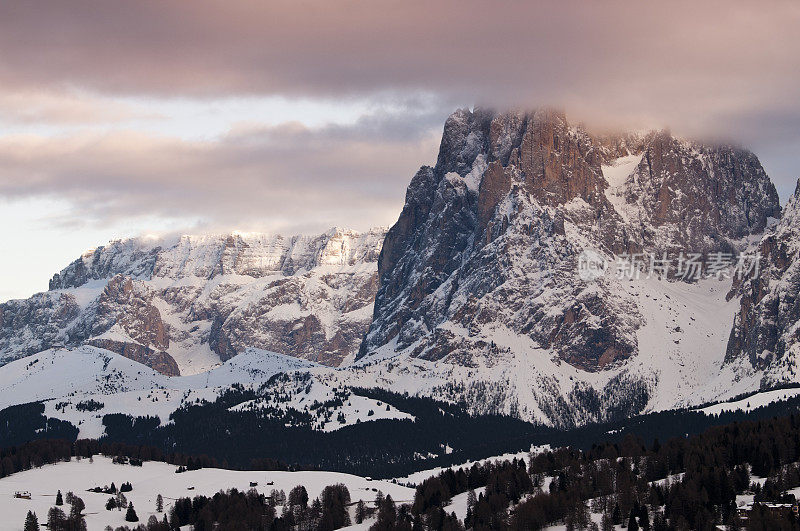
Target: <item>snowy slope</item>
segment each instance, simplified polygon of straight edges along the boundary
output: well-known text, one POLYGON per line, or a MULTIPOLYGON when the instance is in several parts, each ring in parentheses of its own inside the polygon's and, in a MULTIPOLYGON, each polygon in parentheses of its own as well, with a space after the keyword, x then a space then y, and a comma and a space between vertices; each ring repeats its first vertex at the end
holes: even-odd
POLYGON ((718 415, 724 412, 735 412, 740 411, 745 412, 749 412, 757 408, 762 407, 777 402, 783 401, 800 395, 800 389, 795 388, 789 389, 780 389, 758 393, 743 399, 730 402, 724 402, 698 409, 700 411, 708 415, 718 415))
POLYGON ((216 469, 204 469, 175 474, 175 466, 154 462, 145 462, 142 467, 112 464, 110 459, 98 455, 91 464, 88 459, 50 465, 14 474, 0 480, 0 530, 20 531, 28 510, 36 511, 40 523, 46 521, 47 510, 55 503, 56 491, 60 489, 64 495, 71 490, 85 501, 87 526, 89 530, 100 530, 109 524, 113 527, 128 525, 124 520, 125 511, 106 511, 105 506, 108 494, 85 492, 91 487, 108 485, 113 481, 117 486, 126 481, 132 484, 134 490, 124 495, 133 504, 141 523, 146 523, 152 513, 162 520, 163 515, 155 512, 157 494, 162 494, 166 511, 177 497, 212 496, 218 491, 233 488, 247 492, 250 482, 258 482, 257 491, 269 495, 272 489, 284 490, 287 494, 295 486, 304 485, 311 499, 318 497, 325 486, 340 483, 346 485, 354 502, 362 499, 367 502, 375 499, 377 489, 397 500, 407 502, 413 499, 414 490, 385 481, 369 481, 364 478, 346 474, 320 471, 294 472, 235 471, 216 469), (26 490, 32 493, 32 500, 14 499, 13 493, 21 490, 26 490))
MULTIPOLYGON (((274 388, 290 398, 289 402, 279 402, 280 409, 313 410, 315 402, 322 403, 337 395, 346 397, 343 404, 326 411, 329 416, 317 429, 330 431, 352 424, 386 418, 414 418, 390 406, 337 387, 340 383, 324 377, 331 369, 289 356, 251 349, 205 373, 178 377, 167 377, 147 367, 102 349, 85 346, 70 350, 50 350, 31 357, 18 360, 0 368, 0 409, 13 405, 36 401, 45 401, 45 415, 69 421, 80 429, 80 438, 97 438, 103 434, 102 415, 121 412, 133 416, 158 416, 163 424, 168 423, 170 414, 181 406, 200 400, 214 401, 218 395, 237 383, 254 390, 261 388, 268 397, 274 388), (319 372, 320 376, 303 383, 278 381, 271 387, 263 387, 276 373, 319 372), (102 403, 103 407, 96 411, 80 411, 77 405, 89 400, 102 403), (340 413, 345 422, 339 422, 340 413)), ((237 405, 238 409, 253 408, 266 403, 260 399, 237 405)))
POLYGON ((635 155, 628 155, 610 161, 608 165, 601 165, 603 175, 609 185, 605 192, 606 197, 614 207, 618 214, 628 223, 634 214, 626 201, 625 195, 627 179, 631 178, 642 158, 642 153, 635 155))

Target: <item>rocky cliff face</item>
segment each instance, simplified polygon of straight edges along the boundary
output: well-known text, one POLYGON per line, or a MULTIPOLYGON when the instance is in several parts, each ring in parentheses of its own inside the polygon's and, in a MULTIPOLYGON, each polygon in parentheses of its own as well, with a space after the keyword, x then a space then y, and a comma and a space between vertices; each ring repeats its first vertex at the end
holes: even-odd
POLYGON ((0 306, 0 346, 3 363, 54 346, 88 344, 100 346, 141 362, 169 375, 203 370, 252 346, 336 366, 356 351, 370 320, 377 283, 377 260, 385 231, 378 229, 364 233, 335 229, 316 237, 297 236, 288 238, 261 234, 234 234, 223 236, 185 236, 171 240, 137 239, 118 241, 86 253, 52 278, 49 291, 23 301, 10 301, 0 306))
POLYGON ((361 349, 362 356, 393 341, 397 351, 412 347, 414 355, 431 358, 460 357, 486 349, 471 344, 472 331, 484 324, 500 322, 546 348, 553 348, 566 362, 587 370, 600 370, 612 362, 636 354, 637 344, 631 332, 639 326, 637 312, 604 283, 588 285, 574 278, 576 255, 589 246, 607 253, 677 249, 705 252, 735 248, 739 238, 763 230, 769 217, 780 215, 777 193, 753 154, 733 147, 699 145, 674 138, 665 132, 599 138, 567 123, 563 114, 549 110, 500 114, 481 110, 455 112, 447 121, 436 167, 423 167, 412 180, 400 218, 387 235, 379 263, 380 281, 373 324, 361 349), (629 175, 615 183, 604 176, 603 166, 624 155, 639 160, 629 175))
MULTIPOLYGON (((380 281, 372 323, 358 355, 365 360, 400 354, 470 367, 493 366, 524 348, 537 350, 537 355, 591 374, 605 372, 633 380, 636 408, 645 407, 661 376, 659 367, 632 375, 627 370, 641 351, 643 327, 648 324, 638 299, 619 279, 606 277, 586 282, 575 273, 579 253, 592 248, 610 261, 616 253, 740 251, 746 237, 763 231, 771 217, 780 216, 779 197, 754 154, 732 146, 704 145, 673 137, 667 131, 599 137, 568 123, 564 114, 547 109, 528 113, 501 113, 479 110, 456 112, 447 120, 436 167, 422 167, 410 182, 400 219, 388 232, 378 263, 380 281)), ((609 401, 615 389, 626 389, 622 381, 586 375, 585 380, 609 401)), ((547 393, 557 396, 586 390, 561 381, 547 393)))
POLYGON ((745 279, 732 294, 741 294, 740 307, 728 342, 726 362, 732 364, 745 361, 752 367, 763 372, 763 386, 768 387, 796 380, 798 375, 798 359, 800 355, 800 180, 784 211, 783 216, 776 228, 762 238, 758 247, 761 258, 757 277, 745 279))

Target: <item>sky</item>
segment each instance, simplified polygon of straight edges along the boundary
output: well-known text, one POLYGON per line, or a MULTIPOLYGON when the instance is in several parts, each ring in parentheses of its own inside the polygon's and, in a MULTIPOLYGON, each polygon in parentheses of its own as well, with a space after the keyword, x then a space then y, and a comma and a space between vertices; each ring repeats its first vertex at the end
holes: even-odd
POLYGON ((334 225, 361 230, 396 221, 408 182, 420 165, 434 163, 445 118, 459 107, 530 108, 544 105, 564 108, 571 120, 606 128, 668 128, 681 136, 737 142, 755 151, 785 201, 800 173, 800 2, 790 1, 555 2, 399 1, 250 1, 136 2, 7 0, 0 9, 0 302, 46 289, 48 279, 84 251, 116 238, 176 232, 266 231, 287 234, 320 232, 334 225))

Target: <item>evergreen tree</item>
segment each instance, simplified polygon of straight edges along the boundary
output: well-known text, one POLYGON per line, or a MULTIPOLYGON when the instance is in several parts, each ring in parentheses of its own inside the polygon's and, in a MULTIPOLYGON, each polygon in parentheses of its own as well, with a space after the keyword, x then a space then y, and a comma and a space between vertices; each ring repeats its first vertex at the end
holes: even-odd
POLYGON ((614 531, 614 524, 611 515, 607 512, 603 512, 601 520, 601 531, 614 531))
POLYGON ((474 508, 477 498, 474 489, 470 488, 468 492, 467 499, 467 508, 469 509, 474 508))
POLYGON ((312 501, 309 511, 309 520, 315 521, 321 517, 322 513, 322 504, 318 496, 312 501))
POLYGON ((378 514, 377 521, 375 525, 376 529, 381 530, 394 529, 397 518, 397 513, 396 506, 390 495, 387 495, 382 504, 378 510, 378 514))
POLYGON ((25 521, 24 526, 24 531, 39 531, 39 526, 38 519, 34 512, 28 511, 25 521))
POLYGON ((621 511, 619 506, 616 502, 615 504, 612 513, 611 517, 612 519, 612 523, 615 525, 620 525, 624 522, 622 520, 621 511))
POLYGON ((64 529, 66 522, 66 516, 64 512, 60 509, 56 507, 52 507, 48 513, 47 525, 49 531, 61 531, 64 529))
POLYGON ((156 512, 160 513, 163 512, 163 498, 161 494, 158 494, 156 500, 156 512))
POLYGON ((85 508, 85 504, 83 500, 79 497, 73 495, 71 498, 70 511, 69 519, 76 521, 83 517, 81 515, 85 508))
POLYGON ((128 506, 125 517, 126 522, 138 522, 139 520, 132 503, 131 501, 128 506))
POLYGON ((641 504, 639 507, 639 512, 638 516, 639 520, 639 524, 642 530, 649 531, 650 527, 649 515, 648 510, 646 504, 641 504))
POLYGON ((290 490, 288 501, 289 505, 294 506, 298 506, 304 508, 308 506, 309 497, 306 489, 303 485, 299 485, 290 490))
POLYGON ((63 499, 62 494, 60 490, 59 489, 56 496, 56 500, 55 505, 58 506, 62 506, 63 504, 63 499))
POLYGON ((350 525, 350 520, 347 508, 351 500, 349 491, 344 484, 336 484, 324 488, 321 495, 322 511, 322 520, 319 527, 326 529, 336 529, 350 525))
POLYGON ((359 500, 356 508, 355 519, 356 524, 362 524, 366 516, 366 506, 363 500, 359 500))
POLYGON ((668 531, 669 527, 667 523, 663 513, 661 511, 657 511, 654 516, 653 525, 653 531, 668 531))
POLYGON ((639 526, 637 522, 635 514, 633 509, 632 509, 629 517, 628 524, 628 530, 631 531, 637 531, 639 530, 639 526))

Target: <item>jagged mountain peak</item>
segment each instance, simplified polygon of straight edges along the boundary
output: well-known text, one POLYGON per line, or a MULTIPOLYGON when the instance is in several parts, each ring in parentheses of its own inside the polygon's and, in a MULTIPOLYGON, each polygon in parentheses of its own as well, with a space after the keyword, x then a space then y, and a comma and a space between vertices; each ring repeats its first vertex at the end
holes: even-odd
POLYGON ((231 273, 259 277, 279 271, 289 275, 321 265, 353 265, 359 262, 376 261, 375 250, 380 245, 385 229, 375 228, 364 233, 335 227, 319 235, 296 235, 287 237, 273 233, 234 232, 223 234, 206 234, 159 237, 138 237, 112 241, 107 245, 88 251, 51 279, 50 290, 78 287, 91 280, 108 279, 118 273, 144 279, 159 277, 175 279, 190 276, 210 278, 215 275, 231 273))
MULTIPOLYGON (((742 251, 752 235, 760 233, 780 212, 777 192, 753 153, 734 146, 697 142, 679 138, 667 130, 596 135, 569 122, 563 112, 551 109, 505 112, 477 109, 457 111, 446 121, 436 167, 422 167, 410 182, 401 216, 387 234, 379 262, 380 281, 372 323, 358 355, 363 359, 383 359, 388 355, 417 357, 471 367, 502 365, 515 358, 537 367, 534 378, 551 379, 553 375, 536 372, 551 363, 565 363, 577 369, 583 386, 604 392, 594 374, 623 379, 645 399, 637 407, 662 399, 656 390, 664 385, 658 370, 640 365, 653 346, 648 336, 654 319, 669 331, 671 317, 643 307, 639 294, 612 277, 588 283, 575 274, 578 254, 592 248, 611 261, 613 254, 636 253, 742 251)), ((697 298, 712 297, 720 315, 733 315, 723 291, 704 285, 697 298)), ((725 349, 724 339, 717 338, 709 365, 722 365, 725 349)), ((693 347, 675 347, 676 354, 669 354, 671 342, 657 348, 673 359, 685 358, 693 347)), ((559 381, 560 391, 540 400, 549 401, 579 383, 559 381)))

